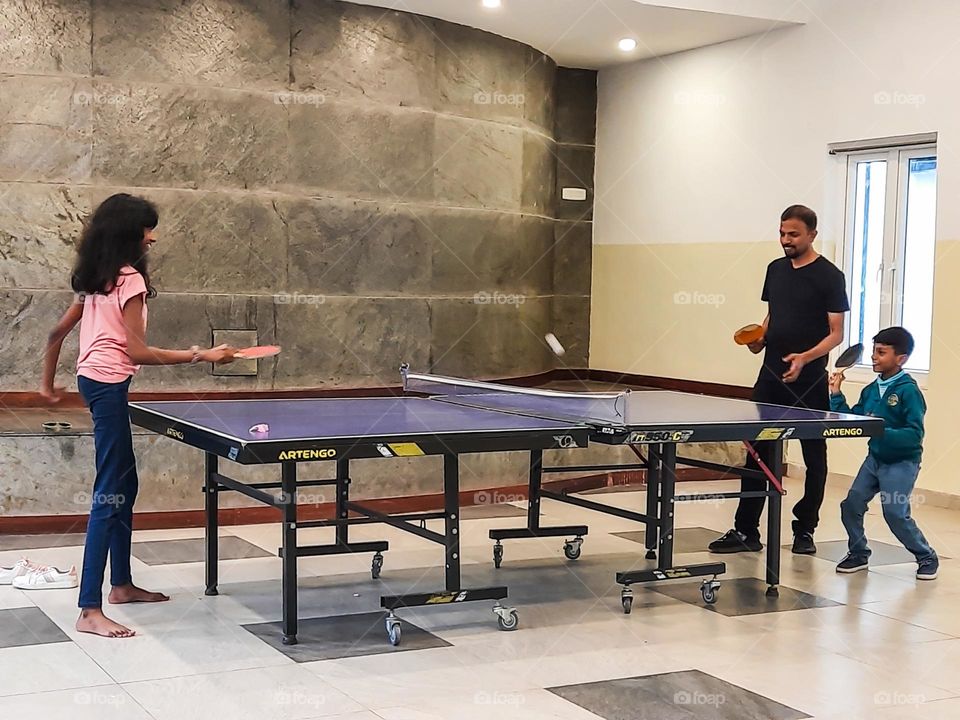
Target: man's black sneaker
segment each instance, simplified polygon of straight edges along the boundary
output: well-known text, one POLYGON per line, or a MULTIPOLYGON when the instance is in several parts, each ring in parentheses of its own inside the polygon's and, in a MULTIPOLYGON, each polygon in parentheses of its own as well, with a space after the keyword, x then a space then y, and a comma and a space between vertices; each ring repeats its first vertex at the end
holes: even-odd
POLYGON ((868 559, 855 557, 848 553, 838 564, 835 569, 839 573, 849 574, 868 569, 868 559))
POLYGON ((795 554, 815 554, 817 551, 812 535, 808 533, 795 533, 792 551, 795 554))
POLYGON ((938 556, 934 555, 919 562, 916 574, 916 578, 920 580, 933 580, 937 578, 939 566, 938 556))
POLYGON ((710 552, 721 553, 757 552, 763 549, 763 546, 758 539, 749 538, 744 534, 733 529, 709 544, 708 549, 710 552))

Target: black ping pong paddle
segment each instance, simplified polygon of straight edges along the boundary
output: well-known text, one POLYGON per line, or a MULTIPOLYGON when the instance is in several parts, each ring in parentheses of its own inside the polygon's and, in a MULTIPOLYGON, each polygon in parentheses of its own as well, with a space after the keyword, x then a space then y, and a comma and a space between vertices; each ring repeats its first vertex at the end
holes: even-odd
POLYGON ((848 348, 840 354, 835 364, 835 370, 841 372, 859 363, 862 357, 864 351, 864 347, 863 343, 856 343, 848 348))

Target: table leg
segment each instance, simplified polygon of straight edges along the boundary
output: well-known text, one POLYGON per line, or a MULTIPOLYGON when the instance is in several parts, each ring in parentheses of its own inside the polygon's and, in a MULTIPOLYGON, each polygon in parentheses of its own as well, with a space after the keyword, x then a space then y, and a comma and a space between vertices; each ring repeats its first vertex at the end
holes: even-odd
POLYGON ((218 456, 208 452, 205 456, 205 471, 204 494, 205 520, 205 595, 212 596, 218 595, 218 484, 214 476, 218 471, 218 456))
POLYGON ((661 464, 660 477, 659 528, 659 547, 658 568, 665 570, 673 567, 673 556, 675 515, 674 511, 675 503, 676 462, 677 452, 676 444, 670 443, 661 446, 660 460, 661 464))
POLYGON ((296 485, 297 471, 296 462, 283 462, 281 468, 281 486, 283 506, 282 541, 282 622, 283 644, 288 645, 297 644, 297 527, 297 489, 296 485))
MULTIPOLYGON (((349 459, 337 459, 336 464, 336 493, 335 506, 336 518, 341 521, 346 521, 348 517, 349 487, 350 480, 349 475, 349 459)), ((348 533, 349 525, 345 522, 336 526, 336 544, 346 547, 349 543, 348 533)))
MULTIPOLYGON (((779 596, 778 586, 780 575, 780 545, 782 502, 782 496, 779 490, 772 481, 768 479, 767 484, 768 493, 767 554, 766 580, 768 585, 766 596, 779 596)), ((782 482, 784 461, 784 441, 780 440, 772 442, 771 465, 770 470, 776 478, 782 482)))
POLYGON ((445 584, 448 591, 459 590, 461 582, 459 529, 460 521, 459 492, 459 459, 456 454, 446 453, 444 457, 444 498, 445 520, 445 584))
POLYGON ((659 523, 658 510, 661 491, 660 487, 661 481, 661 445, 649 445, 647 459, 646 515, 648 519, 645 523, 645 543, 647 559, 655 559, 659 536, 659 523))

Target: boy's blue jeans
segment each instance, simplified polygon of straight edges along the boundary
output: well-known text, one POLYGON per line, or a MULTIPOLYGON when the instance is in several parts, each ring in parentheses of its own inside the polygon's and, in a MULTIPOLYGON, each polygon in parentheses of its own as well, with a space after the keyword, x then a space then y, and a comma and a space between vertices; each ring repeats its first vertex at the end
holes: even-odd
POLYGON ((845 499, 841 504, 841 518, 849 538, 848 543, 849 552, 853 557, 866 560, 871 554, 864 531, 864 515, 871 500, 880 492, 884 518, 888 526, 900 543, 920 561, 936 555, 911 516, 910 498, 920 467, 919 462, 905 461, 893 463, 879 463, 872 455, 868 455, 861 467, 845 499))
POLYGON ((132 440, 128 403, 128 390, 130 379, 120 383, 103 383, 78 375, 78 387, 93 417, 96 465, 96 473, 87 530, 80 585, 79 608, 100 608, 102 603, 102 588, 108 552, 111 566, 111 585, 117 586, 131 583, 131 550, 133 507, 138 489, 138 478, 132 440))

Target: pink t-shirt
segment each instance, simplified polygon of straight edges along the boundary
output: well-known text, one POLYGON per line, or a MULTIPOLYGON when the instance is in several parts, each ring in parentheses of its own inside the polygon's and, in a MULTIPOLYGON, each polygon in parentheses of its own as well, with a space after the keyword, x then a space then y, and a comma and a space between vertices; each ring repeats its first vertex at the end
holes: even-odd
MULTIPOLYGON (((139 365, 134 365, 127 352, 126 328, 123 320, 122 309, 129 300, 139 295, 146 295, 147 289, 143 276, 130 265, 122 267, 116 284, 106 295, 96 294, 85 295, 80 326, 80 346, 77 367, 78 374, 93 380, 106 383, 122 382, 139 371, 139 365)), ((143 302, 143 321, 146 328, 147 316, 147 302, 143 302)))

